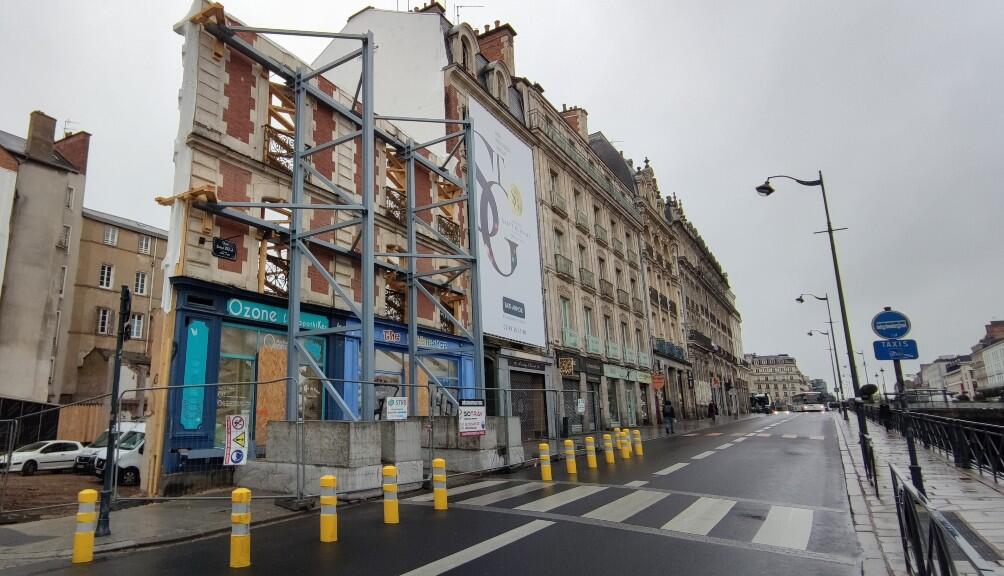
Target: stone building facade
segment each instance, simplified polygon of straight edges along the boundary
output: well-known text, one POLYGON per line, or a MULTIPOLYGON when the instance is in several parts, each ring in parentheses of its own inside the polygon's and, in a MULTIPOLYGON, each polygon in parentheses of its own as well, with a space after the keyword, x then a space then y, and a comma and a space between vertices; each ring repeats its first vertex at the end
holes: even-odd
POLYGON ((793 395, 810 390, 807 380, 799 369, 795 358, 785 354, 765 355, 747 354, 744 359, 749 363, 752 393, 769 393, 775 406, 782 409, 790 407, 793 395))

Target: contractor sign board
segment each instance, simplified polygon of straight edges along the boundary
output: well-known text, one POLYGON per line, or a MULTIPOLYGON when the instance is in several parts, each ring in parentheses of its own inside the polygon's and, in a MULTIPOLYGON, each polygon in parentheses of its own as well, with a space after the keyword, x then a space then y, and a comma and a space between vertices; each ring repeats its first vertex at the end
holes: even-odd
POLYGON ((472 98, 469 103, 469 116, 474 132, 475 185, 478 197, 478 245, 482 324, 484 333, 539 347, 546 347, 537 216, 537 199, 531 149, 476 101, 472 98))

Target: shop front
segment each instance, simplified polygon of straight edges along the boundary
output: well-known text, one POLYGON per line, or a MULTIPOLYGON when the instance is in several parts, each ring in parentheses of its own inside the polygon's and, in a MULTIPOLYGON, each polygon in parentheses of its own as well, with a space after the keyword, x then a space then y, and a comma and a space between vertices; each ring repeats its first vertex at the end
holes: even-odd
POLYGON ((557 413, 557 399, 546 391, 551 390, 549 369, 553 361, 547 357, 502 348, 498 353, 498 366, 502 400, 507 405, 511 415, 520 417, 521 439, 525 444, 555 437, 559 425, 548 416, 557 413))
POLYGON ((603 403, 604 399, 601 395, 603 372, 603 364, 600 360, 588 357, 583 357, 581 364, 584 375, 586 395, 586 415, 588 419, 588 430, 593 431, 602 429, 602 425, 601 412, 600 408, 603 403))
MULTIPOLYGON (((272 420, 287 420, 287 314, 286 301, 184 278, 173 280, 178 306, 175 318, 171 375, 164 426, 163 471, 169 474, 183 469, 186 462, 196 458, 211 463, 223 455, 227 416, 243 416, 250 419, 249 455, 263 457, 267 448, 267 425, 272 420)), ((372 419, 374 415, 359 415, 365 386, 374 386, 378 402, 389 396, 408 396, 410 416, 425 416, 438 399, 429 397, 427 372, 417 369, 414 379, 409 372, 406 326, 378 321, 375 325, 376 357, 376 383, 360 383, 359 332, 309 338, 305 346, 308 355, 299 353, 298 411, 304 420, 350 420, 345 408, 361 419, 372 419), (346 408, 339 405, 325 387, 338 391, 346 408)), ((419 348, 436 351, 419 359, 438 381, 458 398, 473 398, 476 394, 472 357, 459 352, 462 341, 434 331, 419 330, 419 348)), ((347 318, 342 311, 304 304, 300 317, 300 328, 307 330, 352 325, 356 319, 347 318)))

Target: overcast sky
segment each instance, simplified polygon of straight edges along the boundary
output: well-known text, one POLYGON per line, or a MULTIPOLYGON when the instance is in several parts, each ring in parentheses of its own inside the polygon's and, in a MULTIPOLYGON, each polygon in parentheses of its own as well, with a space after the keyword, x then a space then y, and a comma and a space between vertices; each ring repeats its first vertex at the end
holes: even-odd
MULTIPOLYGON (((830 293, 839 319, 826 234, 812 234, 826 227, 818 189, 779 180, 771 198, 758 198, 753 188, 769 175, 786 174, 812 180, 821 169, 826 180, 834 226, 849 228, 837 235, 855 349, 865 352, 870 375, 880 369, 871 352, 870 318, 888 304, 910 315, 923 361, 944 354, 967 353, 991 318, 1001 318, 1001 218, 1004 213, 1002 138, 1004 128, 1004 3, 997 1, 756 1, 562 2, 478 0, 482 8, 462 8, 461 17, 477 28, 498 19, 516 28, 516 74, 540 83, 552 103, 586 107, 591 131, 601 130, 637 162, 649 156, 664 193, 675 192, 727 271, 743 318, 744 349, 749 353, 792 353, 807 376, 832 380, 824 338, 805 336, 809 329, 826 329, 823 303, 794 304, 799 292, 830 293)), ((188 10, 189 2, 6 1, 0 23, 6 81, 0 108, 0 130, 26 135, 28 114, 36 108, 93 134, 85 205, 164 227, 168 216, 152 197, 171 193, 173 140, 177 130, 177 96, 181 78, 181 39, 171 28, 188 10)), ((407 2, 388 0, 268 3, 229 0, 225 8, 251 25, 339 30, 348 16, 366 5, 405 9, 407 2)), ((324 43, 284 42, 309 62, 324 43)))

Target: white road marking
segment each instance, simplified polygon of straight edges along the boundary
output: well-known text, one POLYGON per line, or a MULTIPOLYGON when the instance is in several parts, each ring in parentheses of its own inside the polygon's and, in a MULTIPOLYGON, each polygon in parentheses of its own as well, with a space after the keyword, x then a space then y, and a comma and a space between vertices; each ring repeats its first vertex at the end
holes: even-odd
POLYGON ((813 510, 780 506, 772 506, 765 520, 752 541, 753 543, 771 545, 800 550, 806 550, 810 538, 813 519, 813 510))
POLYGON ((706 535, 722 520, 735 504, 736 501, 713 498, 701 497, 663 526, 662 529, 693 534, 706 535))
POLYGON ((483 495, 460 501, 465 504, 485 506, 499 502, 503 500, 538 490, 544 487, 544 484, 539 482, 530 482, 483 495))
MULTIPOLYGON (((487 480, 447 489, 450 496, 462 494, 484 488, 506 483, 506 480, 487 480)), ((406 500, 419 502, 426 501, 432 501, 434 498, 434 494, 428 493, 406 499, 406 500)))
POLYGON ((729 448, 733 446, 734 444, 730 442, 716 447, 716 450, 721 450, 729 448))
POLYGON ((772 435, 769 433, 761 433, 756 436, 760 437, 769 437, 772 435))
POLYGON ((752 432, 745 435, 747 437, 751 437, 756 436, 757 432, 752 432))
POLYGON ((737 436, 735 437, 743 436, 744 434, 740 432, 736 432, 738 433, 732 433, 731 436, 737 436))
POLYGON ((478 558, 535 533, 555 523, 543 520, 535 520, 529 523, 503 533, 465 549, 415 569, 404 574, 401 576, 436 576, 449 571, 478 558))
POLYGON ((783 434, 781 438, 792 439, 799 437, 795 434, 783 434))
POLYGON ((577 486, 575 487, 516 507, 517 510, 522 510, 540 512, 546 512, 604 490, 606 487, 596 486, 577 486))
POLYGON ((690 463, 677 463, 663 469, 653 473, 656 475, 667 475, 671 473, 681 469, 690 463))
POLYGON ((714 451, 707 451, 700 454, 693 456, 692 455, 692 459, 703 459, 715 453, 714 451))
POLYGON ((744 437, 741 437, 734 440, 732 441, 735 443, 737 443, 745 441, 748 438, 744 437))
POLYGON ((696 433, 693 433, 689 434, 685 434, 682 436, 689 437, 699 436, 701 434, 696 433))
POLYGON ((822 440, 825 438, 822 436, 810 436, 809 438, 813 440, 822 440))
POLYGON ((723 434, 719 432, 714 432, 712 433, 708 433, 707 436, 719 436, 723 434))
POLYGON ((621 522, 645 509, 668 496, 668 493, 643 490, 638 490, 589 512, 582 517, 615 522, 621 522))
POLYGON ((634 488, 638 488, 647 484, 648 484, 648 481, 640 480, 635 480, 637 481, 632 481, 624 484, 625 487, 634 488))

